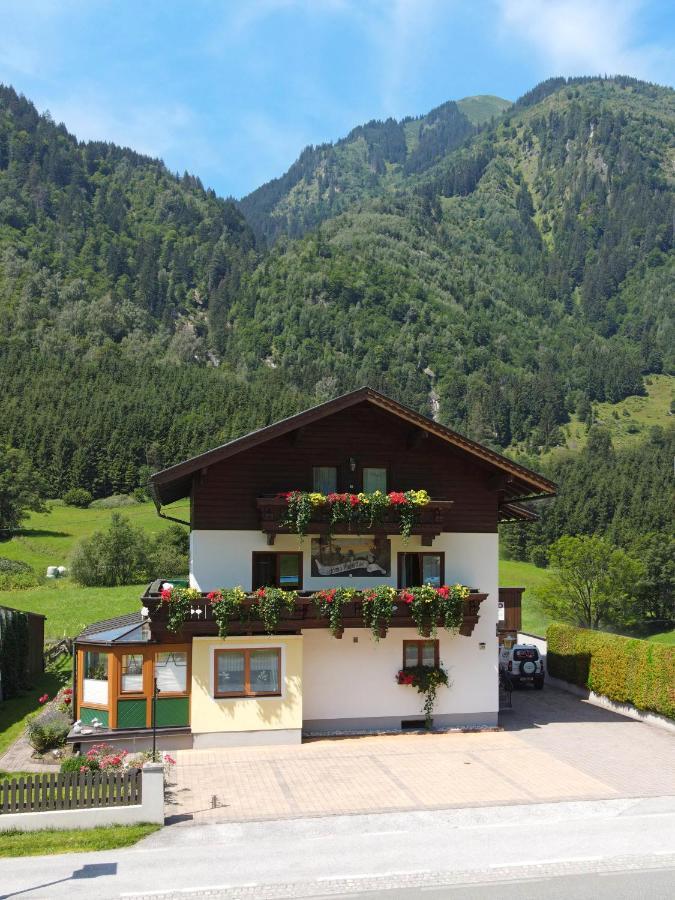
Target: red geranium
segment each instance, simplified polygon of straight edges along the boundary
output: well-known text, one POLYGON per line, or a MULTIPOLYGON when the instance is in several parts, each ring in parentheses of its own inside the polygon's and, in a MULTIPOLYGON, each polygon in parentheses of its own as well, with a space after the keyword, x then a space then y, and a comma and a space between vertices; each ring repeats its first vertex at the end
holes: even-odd
POLYGON ((359 497, 358 496, 354 494, 350 494, 349 497, 349 501, 352 507, 359 505, 360 501, 359 497))
POLYGON ((255 593, 255 597, 259 600, 263 599, 266 595, 266 593, 265 588, 258 588, 255 593))
POLYGON ((222 600, 222 591, 218 590, 207 593, 207 598, 213 606, 222 600))
POLYGON ((388 495, 390 505, 402 505, 406 503, 406 498, 404 493, 398 492, 390 492, 388 495))
POLYGON ((403 591, 400 595, 401 601, 407 604, 411 604, 414 599, 414 595, 409 592, 403 591))
POLYGON ((171 600, 172 592, 171 588, 163 588, 160 595, 162 602, 168 602, 171 600))
POLYGON ((39 701, 38 702, 42 705, 43 705, 49 701, 49 695, 46 693, 39 697, 39 701))
POLYGON ((449 598, 450 590, 447 586, 443 586, 437 589, 437 593, 441 598, 445 599, 449 598))

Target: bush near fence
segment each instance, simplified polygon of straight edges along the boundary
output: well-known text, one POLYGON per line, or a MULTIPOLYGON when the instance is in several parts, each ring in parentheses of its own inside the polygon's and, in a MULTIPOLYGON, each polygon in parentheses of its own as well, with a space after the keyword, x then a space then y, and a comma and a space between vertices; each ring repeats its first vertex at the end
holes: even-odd
POLYGON ((583 687, 617 702, 631 704, 641 710, 651 711, 675 719, 675 648, 635 639, 555 623, 547 628, 547 670, 550 675, 583 687))

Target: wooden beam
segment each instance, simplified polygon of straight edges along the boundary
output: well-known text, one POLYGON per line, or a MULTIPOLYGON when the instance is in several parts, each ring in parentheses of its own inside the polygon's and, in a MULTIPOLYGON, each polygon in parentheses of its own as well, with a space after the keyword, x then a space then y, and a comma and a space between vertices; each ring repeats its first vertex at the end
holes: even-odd
POLYGON ((513 483, 513 476, 503 474, 499 473, 490 477, 487 482, 488 490, 498 492, 507 490, 513 483))

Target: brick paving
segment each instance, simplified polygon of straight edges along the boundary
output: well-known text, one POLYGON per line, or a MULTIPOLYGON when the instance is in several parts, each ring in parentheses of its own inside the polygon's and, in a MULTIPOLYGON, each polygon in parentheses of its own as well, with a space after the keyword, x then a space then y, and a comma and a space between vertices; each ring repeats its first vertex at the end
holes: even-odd
POLYGON ((179 824, 228 822, 378 812, 662 795, 675 793, 675 739, 671 734, 600 709, 562 691, 547 687, 543 692, 523 691, 513 693, 514 710, 503 715, 503 732, 380 735, 310 740, 299 746, 178 751, 167 808, 168 821, 179 824))

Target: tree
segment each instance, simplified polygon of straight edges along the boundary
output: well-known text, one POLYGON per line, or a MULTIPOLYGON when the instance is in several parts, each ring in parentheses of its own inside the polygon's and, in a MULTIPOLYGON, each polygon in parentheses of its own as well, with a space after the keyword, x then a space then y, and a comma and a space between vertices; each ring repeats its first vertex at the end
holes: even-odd
POLYGON ((44 483, 33 467, 26 453, 19 449, 0 445, 0 534, 14 530, 19 527, 21 521, 26 517, 28 510, 45 512, 43 500, 45 493, 44 483))
POLYGON ((118 513, 113 513, 108 530, 94 532, 91 536, 81 541, 76 548, 71 563, 71 573, 74 579, 81 584, 89 586, 116 586, 140 582, 150 577, 152 568, 150 542, 143 530, 132 525, 129 519, 118 513))
POLYGON ((549 547, 549 557, 552 571, 539 593, 543 608, 558 620, 593 629, 620 623, 627 617, 627 607, 634 596, 638 581, 644 576, 644 568, 640 562, 602 538, 593 535, 589 536, 562 537, 549 547))

